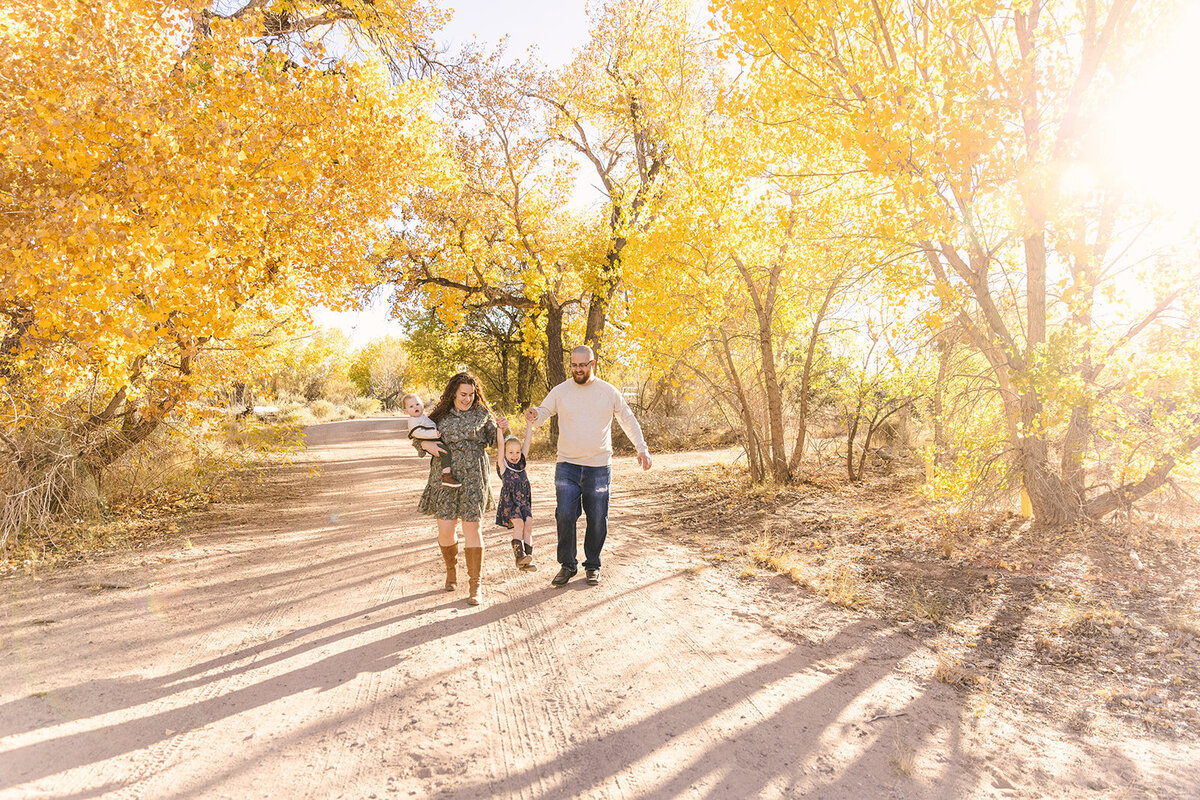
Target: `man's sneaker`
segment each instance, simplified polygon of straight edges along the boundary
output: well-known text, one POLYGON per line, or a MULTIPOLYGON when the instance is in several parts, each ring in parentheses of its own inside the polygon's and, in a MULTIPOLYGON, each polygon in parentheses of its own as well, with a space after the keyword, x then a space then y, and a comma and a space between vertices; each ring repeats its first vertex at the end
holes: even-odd
POLYGON ((442 488, 459 488, 463 485, 453 477, 452 473, 442 472, 441 482, 442 488))
POLYGON ((515 562, 518 567, 524 567, 530 564, 532 556, 525 553, 524 543, 518 539, 513 539, 511 543, 514 554, 515 562))
POLYGON ((599 585, 601 581, 599 569, 586 569, 586 583, 592 586, 599 585))
POLYGON ((577 574, 577 570, 571 570, 563 567, 552 580, 552 585, 558 587, 565 586, 568 581, 577 574))

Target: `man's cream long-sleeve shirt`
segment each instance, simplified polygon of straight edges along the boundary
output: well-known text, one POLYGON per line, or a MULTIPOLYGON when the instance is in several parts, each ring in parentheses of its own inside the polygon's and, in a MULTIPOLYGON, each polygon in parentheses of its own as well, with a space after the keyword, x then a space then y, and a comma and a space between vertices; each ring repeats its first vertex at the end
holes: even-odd
POLYGON ((537 420, 534 424, 539 426, 556 414, 559 418, 558 461, 584 466, 597 467, 610 465, 612 455, 611 426, 614 415, 639 454, 649 453, 640 426, 620 391, 614 385, 593 376, 589 383, 579 384, 570 378, 552 388, 540 405, 536 408, 537 420))

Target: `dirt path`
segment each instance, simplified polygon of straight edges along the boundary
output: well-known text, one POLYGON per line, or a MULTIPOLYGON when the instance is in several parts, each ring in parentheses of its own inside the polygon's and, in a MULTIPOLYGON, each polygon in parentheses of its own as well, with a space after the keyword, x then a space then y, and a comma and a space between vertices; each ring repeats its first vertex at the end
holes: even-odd
POLYGON ((615 465, 613 512, 602 586, 553 589, 552 464, 532 464, 538 573, 516 571, 502 530, 486 525, 485 606, 468 608, 463 590, 445 594, 432 523, 413 512, 427 470, 399 441, 397 420, 334 423, 311 430, 308 454, 269 486, 262 502, 201 517, 186 542, 61 570, 43 581, 6 580, 0 624, 0 798, 381 798, 396 797, 601 798, 1193 796, 1195 748, 1090 740, 1033 720, 967 707, 955 690, 933 680, 935 657, 915 641, 884 624, 833 608, 779 578, 741 580, 707 553, 673 542, 662 533, 665 508, 652 490, 657 473, 713 455, 661 456, 653 473, 638 474, 630 458, 615 465))

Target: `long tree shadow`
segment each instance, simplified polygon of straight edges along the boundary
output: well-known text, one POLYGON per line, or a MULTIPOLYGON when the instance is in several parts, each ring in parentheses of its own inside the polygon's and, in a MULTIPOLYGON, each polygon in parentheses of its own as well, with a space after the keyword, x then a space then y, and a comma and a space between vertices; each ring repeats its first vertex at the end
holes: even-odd
MULTIPOLYGON (((399 598, 297 630, 280 637, 199 663, 166 675, 132 681, 124 678, 92 680, 70 686, 57 687, 53 694, 70 701, 72 720, 85 719, 141 705, 181 692, 294 657, 310 650, 402 621, 458 606, 462 602, 451 601, 413 611, 325 636, 262 659, 255 657, 295 642, 299 642, 309 635, 422 598, 445 594, 440 589, 399 598)), ((0 705, 0 735, 8 736, 44 726, 38 722, 39 712, 44 708, 45 700, 37 696, 27 696, 0 705)))
MULTIPOLYGON (((406 569, 419 574, 437 575, 442 564, 440 555, 433 554, 433 544, 422 542, 384 549, 379 557, 363 559, 366 555, 381 553, 378 548, 367 554, 352 554, 333 560, 338 564, 333 570, 310 567, 298 567, 251 578, 237 578, 220 584, 224 588, 208 587, 193 590, 196 601, 209 606, 227 596, 235 598, 250 592, 260 593, 274 586, 287 587, 287 597, 268 601, 266 609, 278 607, 282 602, 293 604, 329 595, 332 575, 342 572, 359 576, 354 580, 338 582, 337 589, 345 593, 386 579, 392 572, 374 572, 369 568, 393 561, 398 556, 424 550, 430 551, 429 557, 419 562, 406 562, 406 569), (307 592, 296 592, 297 580, 314 588, 307 592)), ((138 681, 142 691, 132 696, 126 693, 96 692, 97 682, 55 687, 52 695, 71 708, 70 719, 85 718, 137 705, 224 676, 206 676, 185 684, 171 685, 190 676, 197 676, 278 648, 289 642, 298 642, 318 631, 332 629, 352 620, 423 598, 444 595, 444 590, 439 588, 398 598, 352 613, 320 622, 243 650, 208 660, 159 678, 157 694, 148 693, 156 687, 153 681, 138 681), (115 702, 117 697, 126 698, 120 704, 115 702), (106 698, 111 699, 107 705, 99 703, 106 698)), ((27 697, 0 704, 0 736, 21 733, 46 724, 38 712, 47 702, 43 697, 27 697)), ((389 620, 331 634, 318 640, 299 645, 287 654, 256 662, 243 668, 257 668, 341 639, 367 632, 377 627, 461 604, 461 597, 446 603, 412 612, 389 620)), ((177 638, 228 627, 232 617, 223 613, 206 625, 192 625, 175 633, 177 638)), ((123 686, 127 683, 119 680, 111 683, 123 686)), ((114 625, 122 620, 114 617, 114 625)))
MULTIPOLYGON (((659 754, 665 758, 680 738, 707 725, 759 693, 799 673, 813 671, 817 664, 862 647, 862 628, 870 623, 853 623, 821 645, 797 646, 781 658, 693 694, 681 701, 606 736, 603 743, 589 737, 547 763, 530 766, 499 781, 454 789, 454 797, 475 798, 534 795, 545 798, 572 798, 611 783, 627 766, 659 754), (547 791, 536 791, 544 780, 554 784, 547 791)), ((645 797, 665 798, 685 795, 700 779, 718 769, 738 766, 741 753, 758 746, 770 752, 787 750, 793 764, 819 739, 822 731, 836 720, 845 705, 831 705, 829 694, 821 690, 837 677, 826 673, 811 692, 782 706, 759 725, 706 751, 692 766, 672 775, 666 784, 645 797)), ((918 646, 906 637, 895 635, 885 640, 873 639, 878 650, 859 660, 853 668, 855 680, 869 687, 893 671, 896 663, 918 646)))
MULTIPOLYGON (((342 651, 306 666, 177 708, 169 709, 89 731, 70 734, 12 749, 0 755, 0 790, 79 767, 83 767, 149 747, 168 738, 166 731, 187 732, 309 690, 327 691, 361 674, 382 672, 399 664, 408 650, 439 639, 490 625, 509 615, 519 613, 547 600, 553 593, 546 591, 497 603, 471 615, 433 622, 417 629, 342 651)), ((156 679, 148 690, 136 685, 124 689, 134 696, 154 697, 164 689, 161 679, 156 679)), ((382 619, 360 631, 382 628, 420 612, 382 619)), ((291 653, 290 658, 313 647, 306 645, 291 653)), ((112 688, 96 682, 96 692, 112 688)), ((346 633, 330 638, 334 640, 357 634, 346 633)))
MULTIPOLYGON (((365 707, 339 711, 335 716, 322 716, 301 728, 290 731, 286 744, 276 745, 284 750, 298 747, 324 732, 336 731, 352 723, 359 715, 370 712, 365 707)), ((461 672, 461 664, 447 662, 442 670, 415 676, 393 696, 400 706, 411 709, 417 707, 430 689, 452 675, 461 672)), ((190 784, 186 790, 180 790, 176 797, 207 796, 205 792, 218 790, 223 781, 237 774, 253 771, 263 756, 260 752, 244 760, 227 760, 220 770, 212 773, 201 784, 190 784)), ((598 598, 591 608, 598 609, 619 602, 625 597, 639 593, 645 586, 638 586, 598 598)), ((140 782, 144 778, 132 778, 117 784, 109 784, 107 791, 114 791, 140 782)), ((544 599, 562 595, 561 591, 547 587, 539 593, 544 599)), ((89 789, 79 795, 71 795, 63 800, 73 800, 96 796, 96 792, 89 789)), ((530 603, 514 613, 532 608, 534 604, 530 603)), ((683 573, 675 573, 670 577, 679 578, 683 573)))

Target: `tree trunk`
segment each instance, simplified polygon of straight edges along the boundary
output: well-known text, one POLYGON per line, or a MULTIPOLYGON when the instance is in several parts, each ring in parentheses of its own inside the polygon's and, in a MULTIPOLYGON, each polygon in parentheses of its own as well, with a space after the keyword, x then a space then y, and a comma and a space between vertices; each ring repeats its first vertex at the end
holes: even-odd
MULTIPOLYGON (((772 327, 776 293, 786 250, 786 244, 781 250, 779 259, 768 269, 766 291, 761 291, 749 267, 734 253, 730 256, 740 273, 753 304, 758 325, 757 333, 763 380, 763 389, 767 401, 769 449, 769 457, 773 478, 782 484, 790 479, 786 450, 782 411, 782 395, 774 360, 772 327)), ((795 223, 794 205, 788 228, 789 237, 795 223)))
POLYGON ((501 342, 499 348, 499 381, 502 391, 501 399, 505 408, 512 408, 515 394, 515 390, 510 377, 510 366, 511 346, 505 342, 501 342))
POLYGON ((938 371, 934 384, 931 405, 934 445, 933 463, 940 466, 945 467, 948 462, 950 447, 944 421, 945 414, 944 393, 952 346, 950 342, 943 336, 939 336, 936 345, 938 349, 938 371))
POLYGON ((1091 415, 1089 405, 1085 399, 1072 410, 1066 433, 1063 440, 1060 467, 1065 484, 1078 503, 1082 502, 1085 492, 1086 470, 1084 466, 1084 458, 1087 442, 1091 434, 1091 415))
POLYGON ((836 289, 841 281, 835 281, 830 287, 815 318, 809 339, 805 362, 801 378, 800 401, 798 412, 798 431, 791 458, 788 465, 789 475, 796 475, 803 457, 806 440, 812 369, 816 348, 819 338, 820 327, 836 289))
POLYGON ((233 403, 241 407, 241 409, 237 414, 238 417, 244 417, 250 415, 253 410, 254 400, 253 391, 250 385, 245 382, 234 382, 233 403))
POLYGON ((1157 462, 1144 478, 1133 484, 1116 488, 1094 498, 1084 506, 1084 512, 1089 517, 1098 519, 1122 507, 1128 507, 1164 484, 1168 479, 1170 473, 1176 464, 1178 456, 1185 456, 1200 448, 1200 431, 1185 440, 1178 453, 1166 456, 1157 462))
POLYGON ((592 292, 589 301, 585 332, 584 343, 592 349, 598 365, 600 363, 602 342, 607 315, 608 306, 614 296, 621 277, 621 253, 627 242, 626 237, 618 235, 624 215, 624 210, 621 204, 614 201, 610 210, 609 230, 612 237, 601 270, 598 289, 592 292))
POLYGON ((881 421, 877 419, 878 413, 869 419, 863 445, 859 459, 857 471, 857 479, 861 480, 865 472, 866 461, 870 451, 870 446, 873 435, 881 421))
MULTIPOLYGON (((548 298, 544 305, 547 316, 546 328, 547 346, 547 362, 546 366, 549 388, 556 386, 566 380, 566 370, 564 358, 563 333, 563 311, 562 306, 548 298)), ((552 446, 556 448, 559 430, 557 416, 551 419, 550 428, 550 437, 552 446)))
POLYGON ((734 388, 739 408, 739 415, 742 421, 744 433, 744 444, 753 482, 760 483, 765 479, 765 469, 762 459, 761 444, 754 423, 753 417, 740 376, 736 369, 727 337, 723 329, 718 332, 722 346, 717 358, 727 373, 734 388))
POLYGON ((529 407, 532 401, 531 397, 533 377, 535 362, 533 358, 528 355, 523 350, 518 354, 517 375, 516 402, 518 410, 522 411, 529 407))
POLYGON ((855 467, 854 444, 860 422, 863 403, 861 397, 857 403, 855 410, 849 421, 847 432, 847 446, 846 463, 848 480, 853 483, 858 481, 860 477, 856 472, 855 467))
POLYGON ((1053 472, 1048 458, 1047 445, 1040 437, 1023 438, 1018 448, 1023 484, 1030 499, 1034 520, 1048 526, 1062 526, 1078 520, 1082 512, 1079 500, 1060 477, 1053 472))
POLYGON ((773 345, 769 319, 759 325, 760 349, 763 362, 764 386, 767 400, 770 443, 770 458, 774 480, 785 484, 790 478, 786 455, 782 408, 782 393, 774 362, 773 345))

